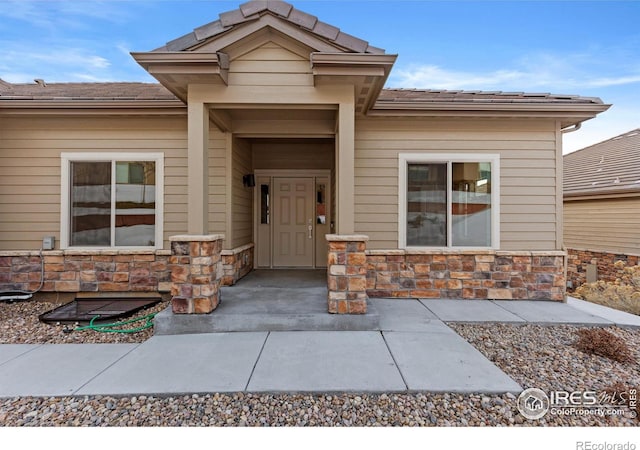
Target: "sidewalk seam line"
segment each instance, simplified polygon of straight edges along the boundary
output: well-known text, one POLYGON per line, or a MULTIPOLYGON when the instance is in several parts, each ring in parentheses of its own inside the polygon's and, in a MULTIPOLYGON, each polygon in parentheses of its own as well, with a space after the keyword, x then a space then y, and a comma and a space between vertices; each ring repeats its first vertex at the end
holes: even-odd
MULTIPOLYGON (((490 300, 494 305, 515 316, 521 319, 526 323, 528 324, 535 323, 530 321, 516 313, 511 311, 499 304, 495 303, 495 300, 490 300)), ((503 322, 497 322, 500 323, 505 323, 503 322)))
MULTIPOLYGON (((46 344, 17 344, 20 345, 35 345, 35 347, 25 352, 15 356, 12 358, 1 363, 0 362, 0 367, 1 367, 15 360, 24 356, 45 345, 46 344)), ((0 344, 0 346, 3 345, 5 344, 0 344)))
MULTIPOLYGON (((132 352, 141 346, 144 342, 142 343, 137 343, 137 345, 117 359, 110 364, 73 391, 71 395, 77 395, 77 392, 87 385, 92 381, 102 374, 132 352)), ((126 343, 122 345, 127 345, 126 343)))
POLYGON ((393 353, 390 348, 383 331, 380 331, 381 336, 394 363, 400 375, 404 385, 405 385, 406 391, 409 391, 409 387, 407 382, 393 353))
POLYGON ((244 392, 248 392, 248 387, 251 381, 258 363, 261 357, 267 341, 271 333, 271 331, 267 331, 267 335, 266 335, 264 340, 257 357, 251 371, 246 384, 243 390, 244 392))
MULTIPOLYGON (((434 311, 429 308, 426 304, 422 302, 422 300, 418 298, 417 300, 420 305, 421 305, 428 311, 435 316, 436 320, 442 321, 444 324, 444 320, 434 311)), ((425 299, 423 300, 427 300, 429 299, 425 299)), ((432 319, 430 318, 430 320, 434 320, 432 319)))

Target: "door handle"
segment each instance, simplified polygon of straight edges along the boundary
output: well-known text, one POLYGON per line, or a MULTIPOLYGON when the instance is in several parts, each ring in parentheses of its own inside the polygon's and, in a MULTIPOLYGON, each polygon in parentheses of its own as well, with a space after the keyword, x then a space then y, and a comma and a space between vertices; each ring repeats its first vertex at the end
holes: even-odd
POLYGON ((308 238, 311 239, 313 238, 312 233, 313 227, 312 225, 308 225, 308 238))

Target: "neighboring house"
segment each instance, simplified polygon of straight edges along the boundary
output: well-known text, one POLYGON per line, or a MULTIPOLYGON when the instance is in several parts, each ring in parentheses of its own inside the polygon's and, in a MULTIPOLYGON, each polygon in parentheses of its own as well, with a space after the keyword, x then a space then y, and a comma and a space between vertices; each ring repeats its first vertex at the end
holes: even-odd
POLYGON ((565 244, 569 252, 568 277, 569 286, 575 288, 586 281, 604 280, 615 281, 615 261, 624 261, 631 265, 637 265, 640 252, 640 127, 605 141, 564 156, 564 226, 565 244))
MULTIPOLYGON (((345 302, 369 296, 400 297, 533 299, 563 300, 565 287, 562 224, 562 133, 608 109, 601 99, 564 95, 469 91, 382 89, 397 58, 283 2, 256 0, 152 51, 131 56, 162 84, 124 83, 0 83, 0 251, 0 282, 9 288, 35 289, 39 283, 39 249, 45 236, 56 237, 56 249, 45 252, 44 291, 99 292, 170 289, 172 280, 174 297, 209 296, 212 289, 199 287, 215 273, 218 240, 224 235, 221 256, 225 272, 214 277, 228 286, 253 268, 325 268, 329 262, 330 308, 349 312, 345 302)), ((190 300, 184 310, 210 311, 210 303, 198 309, 190 300)), ((358 313, 361 303, 349 310, 358 313)))

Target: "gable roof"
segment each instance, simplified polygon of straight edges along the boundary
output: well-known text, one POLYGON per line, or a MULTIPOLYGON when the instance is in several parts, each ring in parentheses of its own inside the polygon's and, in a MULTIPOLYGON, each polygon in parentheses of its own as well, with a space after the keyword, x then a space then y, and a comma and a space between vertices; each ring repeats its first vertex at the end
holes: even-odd
POLYGON ((354 85, 356 94, 355 105, 356 113, 379 116, 544 118, 559 121, 562 128, 578 124, 595 116, 609 107, 598 98, 565 95, 498 92, 402 89, 382 89, 397 56, 388 54, 384 51, 319 20, 314 16, 303 12, 280 0, 255 0, 242 4, 238 9, 219 14, 218 20, 197 28, 191 32, 151 52, 132 53, 133 58, 163 85, 132 83, 44 83, 14 85, 0 81, 0 112, 7 113, 9 108, 36 110, 38 108, 108 108, 143 107, 159 106, 177 108, 187 102, 188 85, 193 83, 227 85, 230 58, 226 51, 236 43, 250 36, 254 37, 264 30, 274 30, 302 43, 310 53, 310 60, 315 86, 346 82, 354 85))
POLYGON ((640 127, 628 132, 564 156, 564 194, 565 198, 605 195, 635 194, 640 195, 640 127))
POLYGON ((154 51, 159 52, 171 52, 184 51, 194 48, 210 38, 226 33, 238 25, 257 20, 264 15, 271 15, 279 18, 308 32, 325 41, 330 43, 346 52, 378 54, 385 54, 384 50, 370 45, 367 41, 348 34, 336 27, 320 21, 317 17, 304 12, 297 9, 290 4, 279 0, 272 0, 266 1, 254 0, 240 5, 239 9, 221 13, 218 20, 199 27, 187 34, 171 41, 154 51))

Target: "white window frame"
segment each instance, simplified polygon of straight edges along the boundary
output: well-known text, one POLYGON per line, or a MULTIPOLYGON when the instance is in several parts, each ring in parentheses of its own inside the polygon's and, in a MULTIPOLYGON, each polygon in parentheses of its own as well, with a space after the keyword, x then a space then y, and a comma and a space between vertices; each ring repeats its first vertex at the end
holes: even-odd
MULTIPOLYGON (((61 204, 60 245, 61 249, 88 250, 111 249, 141 250, 158 249, 163 249, 164 197, 164 153, 160 152, 144 153, 139 152, 133 153, 126 152, 100 153, 76 152, 72 153, 61 153, 61 204), (70 201, 71 193, 70 166, 71 162, 112 162, 111 182, 114 187, 116 183, 116 176, 115 163, 121 161, 155 161, 156 178, 155 229, 155 246, 73 246, 69 246, 70 230, 70 201)), ((112 189, 112 206, 115 201, 115 189, 112 189)), ((111 228, 114 229, 113 216, 112 218, 111 228)))
POLYGON ((463 250, 481 250, 492 249, 496 250, 500 248, 500 154, 440 153, 399 153, 399 189, 398 214, 399 220, 398 227, 398 248, 403 249, 463 250), (491 163, 491 246, 475 247, 455 246, 451 245, 452 236, 451 199, 451 163, 491 163), (448 245, 443 247, 433 246, 407 246, 407 233, 406 229, 407 223, 407 196, 408 168, 409 164, 423 164, 432 163, 440 164, 447 163, 447 237, 448 245))

